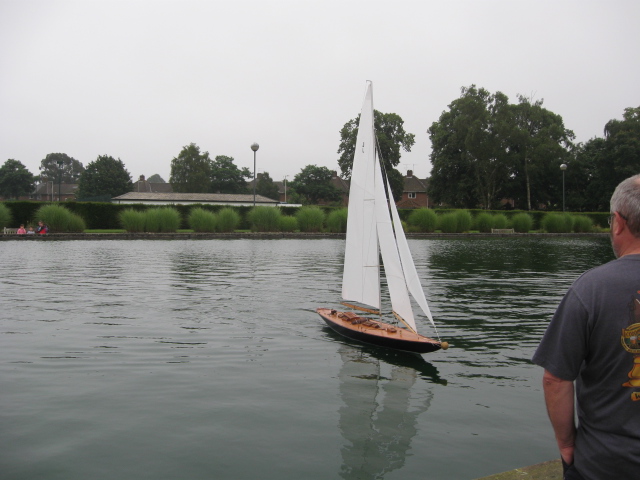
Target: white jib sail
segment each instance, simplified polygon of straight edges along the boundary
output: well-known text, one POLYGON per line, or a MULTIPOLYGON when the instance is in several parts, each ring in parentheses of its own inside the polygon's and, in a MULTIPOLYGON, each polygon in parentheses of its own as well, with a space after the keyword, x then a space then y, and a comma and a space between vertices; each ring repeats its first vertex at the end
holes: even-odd
POLYGON ((393 310, 399 315, 410 328, 417 331, 404 274, 394 233, 389 208, 389 203, 393 203, 393 196, 388 202, 379 161, 376 157, 376 217, 381 255, 393 310))
MULTIPOLYGON (((435 329, 436 327, 434 322, 414 263, 395 203, 391 201, 391 212, 395 233, 396 240, 401 261, 407 288, 435 329)), ((393 198, 391 190, 387 181, 389 198, 393 198)))
POLYGON ((342 291, 343 299, 362 303, 379 309, 381 305, 380 298, 380 278, 378 240, 375 219, 375 199, 374 184, 375 154, 374 115, 371 84, 369 84, 365 95, 360 118, 350 186, 342 291))

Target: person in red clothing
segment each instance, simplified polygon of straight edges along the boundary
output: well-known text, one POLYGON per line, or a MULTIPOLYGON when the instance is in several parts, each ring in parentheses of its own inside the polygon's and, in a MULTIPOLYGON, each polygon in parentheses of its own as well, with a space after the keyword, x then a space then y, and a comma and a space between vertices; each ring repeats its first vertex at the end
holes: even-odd
POLYGON ((47 234, 49 230, 48 226, 41 221, 39 221, 38 224, 36 231, 37 234, 42 235, 47 234))
POLYGON ((16 233, 18 234, 16 235, 26 235, 26 231, 24 227, 24 224, 21 224, 16 233))

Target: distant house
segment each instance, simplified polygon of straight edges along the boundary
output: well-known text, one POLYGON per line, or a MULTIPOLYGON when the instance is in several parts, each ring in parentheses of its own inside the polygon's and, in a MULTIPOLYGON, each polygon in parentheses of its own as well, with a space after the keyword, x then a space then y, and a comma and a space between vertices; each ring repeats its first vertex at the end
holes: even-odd
MULTIPOLYGON (((398 208, 403 208, 412 209, 425 207, 429 207, 429 197, 427 192, 429 181, 428 179, 420 179, 413 175, 413 170, 408 170, 407 174, 404 178, 404 185, 402 198, 396 204, 398 208)), ((337 171, 333 171, 331 183, 341 194, 341 199, 340 203, 344 206, 348 205, 350 181, 343 179, 338 175, 337 171)), ((280 197, 280 202, 283 203, 287 202, 287 180, 273 182, 278 186, 280 197)), ((318 202, 325 205, 328 202, 318 202)))
POLYGON ((56 182, 49 181, 39 184, 37 184, 33 193, 30 198, 31 200, 46 201, 59 201, 76 200, 76 193, 78 186, 77 184, 67 184, 63 183, 59 184, 56 182), (58 195, 60 191, 62 195, 58 195))
POLYGON ((341 204, 347 207, 348 203, 350 185, 350 181, 345 180, 338 176, 337 171, 333 171, 333 175, 331 180, 331 184, 340 192, 341 196, 341 204))
POLYGON ((279 197, 280 203, 287 203, 288 201, 287 195, 291 191, 286 189, 288 189, 288 183, 286 179, 282 181, 274 181, 274 184, 278 187, 279 197))
POLYGON ((412 170, 408 170, 407 174, 404 178, 404 186, 402 199, 395 203, 398 208, 411 209, 429 207, 429 197, 427 192, 428 184, 428 179, 423 180, 414 176, 412 170))
POLYGON ((173 192, 171 183, 163 183, 149 182, 146 180, 144 175, 140 175, 139 180, 133 184, 132 192, 141 192, 164 193, 171 193, 173 192))
MULTIPOLYGON (((150 192, 129 192, 122 195, 112 198, 112 203, 125 204, 169 205, 181 205, 202 204, 236 206, 254 206, 254 198, 252 194, 216 194, 194 193, 172 193, 150 192)), ((255 206, 277 206, 279 202, 260 195, 256 195, 255 200, 255 206)))
POLYGON ((340 192, 341 198, 337 201, 328 202, 322 200, 318 202, 319 205, 338 204, 345 206, 349 205, 348 204, 350 182, 341 178, 337 173, 337 171, 332 171, 332 177, 330 183, 340 192))

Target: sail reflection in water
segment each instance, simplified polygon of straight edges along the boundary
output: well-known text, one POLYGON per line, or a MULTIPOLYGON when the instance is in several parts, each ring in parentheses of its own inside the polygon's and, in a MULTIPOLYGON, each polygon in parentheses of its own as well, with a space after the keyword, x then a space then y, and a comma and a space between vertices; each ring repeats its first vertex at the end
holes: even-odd
POLYGON ((384 478, 385 474, 403 467, 407 455, 417 431, 418 416, 429 408, 433 395, 431 390, 421 396, 417 405, 412 405, 412 387, 418 382, 423 381, 415 368, 399 365, 388 364, 373 356, 365 354, 360 347, 342 346, 339 351, 343 363, 339 373, 340 385, 340 394, 344 404, 339 410, 340 418, 339 423, 340 431, 346 443, 342 448, 343 465, 340 474, 346 480, 384 478))

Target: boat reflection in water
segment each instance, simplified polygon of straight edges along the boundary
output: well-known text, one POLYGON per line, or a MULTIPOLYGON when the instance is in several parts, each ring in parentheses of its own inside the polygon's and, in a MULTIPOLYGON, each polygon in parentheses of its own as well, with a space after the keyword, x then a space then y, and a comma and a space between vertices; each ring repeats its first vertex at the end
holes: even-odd
MULTIPOLYGON (((339 430, 346 443, 341 449, 342 461, 340 476, 346 480, 383 478, 387 473, 402 468, 418 428, 418 417, 429 408, 433 395, 431 388, 417 400, 412 388, 418 382, 430 381, 434 383, 447 384, 438 375, 437 369, 416 354, 391 352, 373 347, 364 347, 354 342, 353 346, 345 344, 338 349, 343 363, 339 371, 340 393, 343 404, 339 410, 339 430)), ((338 336, 335 332, 327 330, 329 335, 338 336)))

